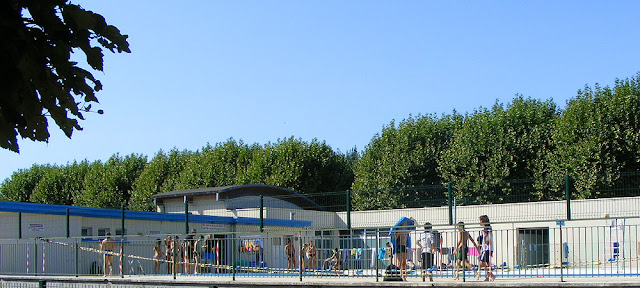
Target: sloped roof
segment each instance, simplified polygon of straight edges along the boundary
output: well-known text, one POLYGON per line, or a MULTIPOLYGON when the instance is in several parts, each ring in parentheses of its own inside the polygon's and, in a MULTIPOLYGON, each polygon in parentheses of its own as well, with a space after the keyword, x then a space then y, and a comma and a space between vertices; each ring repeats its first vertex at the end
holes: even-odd
POLYGON ((264 196, 277 197, 282 200, 289 202, 306 209, 319 210, 324 211, 318 204, 301 194, 285 188, 275 186, 259 184, 246 184, 248 185, 224 186, 172 191, 161 193, 151 196, 151 198, 160 200, 165 199, 171 199, 196 196, 206 196, 218 194, 218 199, 222 201, 245 196, 264 196))

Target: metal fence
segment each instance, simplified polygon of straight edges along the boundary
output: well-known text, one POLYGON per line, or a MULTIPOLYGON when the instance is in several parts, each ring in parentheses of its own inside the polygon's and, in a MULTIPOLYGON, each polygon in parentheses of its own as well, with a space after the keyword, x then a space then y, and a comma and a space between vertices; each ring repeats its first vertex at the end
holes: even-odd
MULTIPOLYGON (((388 227, 344 230, 298 230, 258 233, 229 233, 193 235, 193 241, 182 235, 128 236, 112 239, 116 248, 105 257, 101 244, 102 239, 70 238, 4 240, 0 243, 1 273, 7 275, 53 275, 102 276, 105 258, 112 257, 113 275, 171 275, 175 277, 201 276, 216 277, 276 277, 302 281, 306 278, 339 277, 343 276, 373 278, 392 276, 401 266, 398 260, 398 250, 389 253, 387 243, 391 241, 388 227), (157 257, 153 247, 159 242, 159 248, 157 257), (395 259, 390 262, 390 255, 395 255, 395 259)), ((490 270, 497 277, 574 277, 639 276, 639 236, 637 218, 629 219, 600 219, 598 223, 579 221, 567 222, 554 226, 526 223, 494 224, 490 270)), ((464 244, 470 249, 465 253, 459 254, 460 232, 453 225, 435 226, 431 234, 437 239, 433 265, 426 267, 421 262, 421 250, 416 247, 416 241, 426 233, 422 227, 408 227, 410 240, 407 248, 406 277, 419 277, 430 272, 434 278, 475 277, 475 273, 485 275, 478 258, 481 248, 473 245, 483 229, 478 225, 467 225, 466 230, 470 239, 464 244), (457 261, 458 257, 466 258, 470 266, 464 270, 464 261, 457 261)))
POLYGON ((4 279, 0 279, 0 288, 59 288, 57 287, 64 288, 111 288, 120 287, 124 288, 129 287, 136 287, 147 288, 151 287, 156 288, 194 287, 201 287, 205 288, 216 287, 212 285, 200 285, 192 283, 186 284, 159 284, 155 283, 151 284, 144 282, 138 282, 116 283, 101 281, 87 281, 86 278, 81 281, 46 280, 30 279, 12 279, 8 280, 4 279))

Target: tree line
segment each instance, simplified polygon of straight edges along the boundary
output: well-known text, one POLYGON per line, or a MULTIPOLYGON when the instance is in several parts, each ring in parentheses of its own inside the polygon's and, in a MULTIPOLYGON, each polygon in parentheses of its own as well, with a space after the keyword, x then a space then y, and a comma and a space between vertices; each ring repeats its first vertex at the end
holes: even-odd
MULTIPOLYGON (((557 176, 572 175, 573 197, 597 197, 593 189, 601 180, 598 175, 618 175, 622 172, 640 170, 640 98, 639 88, 640 72, 632 77, 616 80, 614 87, 586 86, 561 109, 551 99, 545 101, 517 95, 507 104, 496 102, 491 108, 479 108, 463 115, 453 110, 452 114, 411 116, 397 123, 393 121, 383 127, 362 151, 336 151, 323 141, 315 140, 308 142, 293 137, 266 144, 249 144, 232 139, 213 145, 208 144, 198 151, 160 151, 150 159, 141 154, 115 155, 105 161, 84 161, 61 165, 35 165, 15 172, 0 185, 0 196, 3 200, 98 207, 119 208, 121 203, 134 210, 153 210, 150 195, 168 191, 208 187, 250 184, 263 184, 283 187, 305 194, 351 190, 354 209, 400 208, 412 201, 444 198, 443 189, 423 190, 409 188, 454 183, 455 196, 491 204, 513 193, 522 193, 509 188, 502 188, 498 193, 490 187, 496 183, 512 179, 535 179, 527 191, 526 200, 553 200, 565 184, 557 176)), ((611 176, 604 181, 615 182, 616 176, 611 176)))

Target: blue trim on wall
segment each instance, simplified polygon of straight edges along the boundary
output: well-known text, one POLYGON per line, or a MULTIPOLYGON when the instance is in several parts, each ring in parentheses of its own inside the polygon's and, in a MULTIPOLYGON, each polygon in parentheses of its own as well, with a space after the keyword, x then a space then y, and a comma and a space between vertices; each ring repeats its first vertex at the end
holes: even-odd
MULTIPOLYGON (((5 212, 56 215, 66 215, 66 209, 69 209, 70 216, 77 216, 91 218, 99 218, 120 219, 121 215, 121 210, 117 209, 110 209, 86 207, 32 203, 0 201, 0 212, 5 212)), ((232 217, 197 215, 189 214, 189 223, 223 224, 228 225, 259 225, 259 219, 242 217, 238 218, 232 217)), ((185 216, 181 213, 165 213, 125 210, 125 220, 132 220, 161 221, 176 222, 184 222, 185 216)), ((268 226, 291 227, 297 228, 311 226, 311 221, 286 220, 274 219, 264 219, 264 224, 268 226)))

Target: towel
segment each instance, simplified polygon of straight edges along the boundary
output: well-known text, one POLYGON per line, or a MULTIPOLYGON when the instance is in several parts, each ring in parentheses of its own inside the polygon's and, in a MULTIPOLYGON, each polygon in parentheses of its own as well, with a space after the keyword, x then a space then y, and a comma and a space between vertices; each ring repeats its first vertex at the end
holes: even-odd
MULTIPOLYGON (((409 234, 410 231, 415 230, 415 227, 406 227, 400 228, 398 227, 407 226, 411 226, 415 225, 415 223, 412 219, 405 217, 400 217, 400 218, 396 224, 391 228, 389 232, 389 236, 391 236, 391 242, 393 247, 396 247, 394 233, 405 233, 409 234)), ((407 248, 411 248, 411 240, 410 235, 407 235, 407 239, 405 245, 407 248)))
MULTIPOLYGON (((378 249, 378 257, 376 260, 375 254, 376 250, 375 248, 371 248, 371 256, 372 254, 370 266, 372 268, 376 267, 375 266, 375 264, 377 259, 381 259, 380 249, 378 249)), ((384 256, 384 252, 383 251, 382 256, 384 256)))
POLYGON ((470 256, 480 256, 480 255, 476 247, 470 247, 468 248, 469 250, 467 255, 470 256))

